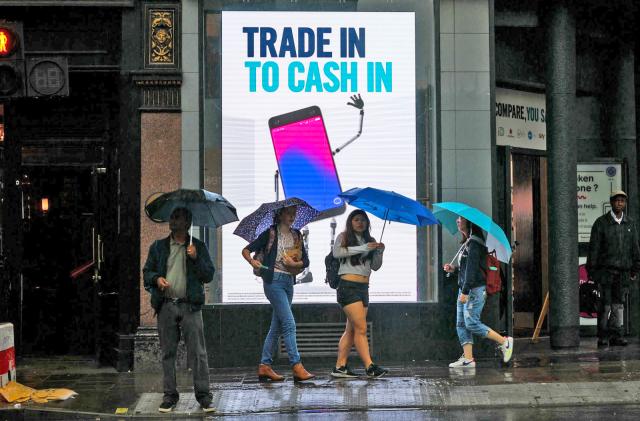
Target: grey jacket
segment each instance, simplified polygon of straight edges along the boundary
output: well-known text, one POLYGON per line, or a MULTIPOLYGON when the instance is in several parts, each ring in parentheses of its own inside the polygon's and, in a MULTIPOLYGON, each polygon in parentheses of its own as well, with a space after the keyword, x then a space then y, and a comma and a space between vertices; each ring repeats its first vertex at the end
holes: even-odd
POLYGON ((342 243, 345 233, 340 233, 335 240, 332 253, 334 258, 340 259, 339 275, 348 274, 353 274, 365 276, 370 276, 372 270, 377 271, 381 267, 383 259, 383 252, 379 250, 370 250, 363 239, 361 244, 357 246, 342 247, 342 243), (372 252, 372 258, 364 260, 364 263, 355 266, 351 264, 350 257, 356 255, 362 255, 362 257, 372 252))

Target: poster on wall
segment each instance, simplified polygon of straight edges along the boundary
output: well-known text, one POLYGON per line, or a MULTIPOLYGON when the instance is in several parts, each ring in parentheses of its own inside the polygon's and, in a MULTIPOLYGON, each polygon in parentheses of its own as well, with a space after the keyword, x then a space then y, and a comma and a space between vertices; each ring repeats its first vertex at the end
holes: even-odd
POLYGON ((546 150, 546 104, 544 94, 534 93, 501 88, 496 88, 496 145, 542 150, 546 150))
POLYGON ((622 189, 622 163, 608 162, 610 163, 579 163, 577 166, 577 188, 578 210, 578 230, 579 242, 589 242, 590 238, 591 229, 596 219, 605 213, 611 210, 610 201, 610 192, 622 189))
MULTIPOLYGON (((338 197, 339 192, 355 187, 373 187, 394 191, 412 197, 416 197, 415 13, 252 12, 223 11, 222 17, 222 194, 235 205, 241 219, 263 203, 290 197, 302 198, 321 211, 321 217, 303 230, 311 266, 297 278, 301 283, 295 286, 294 303, 335 302, 335 291, 324 282, 325 273, 324 258, 329 252, 332 239, 344 230, 347 216, 353 209, 338 197)), ((386 246, 383 267, 371 276, 370 293, 371 301, 415 301, 417 272, 416 227, 394 223, 385 228, 383 241, 386 246)), ((247 242, 234 234, 236 223, 222 227, 222 302, 266 302, 261 279, 255 276, 240 252, 247 242)), ((371 215, 372 236, 379 238, 384 222, 371 215)))

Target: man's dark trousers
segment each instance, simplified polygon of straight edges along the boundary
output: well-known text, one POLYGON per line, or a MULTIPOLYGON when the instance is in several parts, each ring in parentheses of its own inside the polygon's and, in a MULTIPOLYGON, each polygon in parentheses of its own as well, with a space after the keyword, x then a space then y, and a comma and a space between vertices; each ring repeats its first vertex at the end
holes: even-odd
POLYGON ((622 323, 623 324, 624 303, 628 290, 623 282, 624 272, 612 271, 607 271, 607 279, 603 282, 598 284, 600 295, 598 314, 598 338, 603 340, 616 339, 623 337, 622 323))
POLYGON ((175 361, 181 331, 186 345, 188 365, 193 370, 193 380, 196 399, 199 401, 204 398, 212 399, 209 390, 209 371, 204 336, 202 310, 192 311, 189 303, 166 300, 162 306, 158 315, 158 329, 162 356, 164 397, 173 399, 176 403, 179 396, 177 390, 175 361))

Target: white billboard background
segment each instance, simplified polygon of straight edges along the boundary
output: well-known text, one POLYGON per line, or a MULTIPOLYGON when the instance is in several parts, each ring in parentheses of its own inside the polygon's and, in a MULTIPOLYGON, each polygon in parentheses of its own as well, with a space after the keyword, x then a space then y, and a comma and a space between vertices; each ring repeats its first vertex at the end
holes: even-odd
MULTIPOLYGON (((352 94, 360 93, 365 103, 363 135, 334 157, 342 189, 369 186, 393 191, 416 198, 415 54, 414 13, 248 12, 222 12, 222 194, 235 205, 241 219, 253 211, 262 203, 275 201, 274 173, 278 169, 268 125, 270 117, 314 105, 320 107, 332 149, 337 148, 357 134, 359 124, 359 110, 346 104, 352 94), (283 27, 292 27, 294 35, 299 27, 317 28, 319 26, 332 28, 330 43, 324 50, 333 52, 333 58, 247 57, 247 35, 242 32, 243 27, 272 27, 280 34, 283 27), (305 64, 316 60, 321 67, 325 61, 358 62, 358 90, 343 92, 291 92, 286 84, 288 64, 295 60, 305 64), (245 61, 277 61, 282 79, 278 90, 271 92, 262 91, 259 77, 256 92, 249 92, 249 73, 245 61), (338 33, 341 27, 366 28, 366 57, 340 58, 338 33), (367 92, 366 61, 392 62, 392 92, 367 92)), ((371 301, 415 301, 417 273, 416 227, 392 222, 386 227, 382 241, 386 244, 383 267, 372 275, 370 286, 371 301)), ((232 234, 238 223, 222 227, 222 258, 223 302, 267 302, 263 292, 261 279, 254 276, 249 265, 240 254, 248 242, 232 234)), ((324 283, 324 258, 330 250, 331 231, 329 218, 309 224, 309 257, 313 282, 296 285, 294 302, 335 302, 335 291, 324 283)), ((337 222, 336 235, 344 229, 347 216, 354 208, 347 206, 345 213, 336 217, 337 222)), ((373 237, 380 238, 383 221, 371 215, 373 237)), ((284 191, 280 185, 280 199, 284 199, 284 191)))

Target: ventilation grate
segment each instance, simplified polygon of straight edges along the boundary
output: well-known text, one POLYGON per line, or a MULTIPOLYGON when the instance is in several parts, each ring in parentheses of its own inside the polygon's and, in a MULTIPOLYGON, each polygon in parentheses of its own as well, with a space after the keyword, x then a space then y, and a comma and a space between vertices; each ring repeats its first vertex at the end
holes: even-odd
MULTIPOLYGON (((301 356, 306 358, 311 357, 328 357, 336 355, 339 341, 344 331, 345 323, 296 323, 296 334, 298 350, 301 356)), ((372 330, 372 322, 367 322, 367 337, 370 349, 371 351, 373 343, 371 334, 372 330)), ((287 353, 281 336, 279 350, 279 358, 283 359, 287 359, 287 353)), ((351 355, 358 355, 354 347, 351 351, 351 355)))

